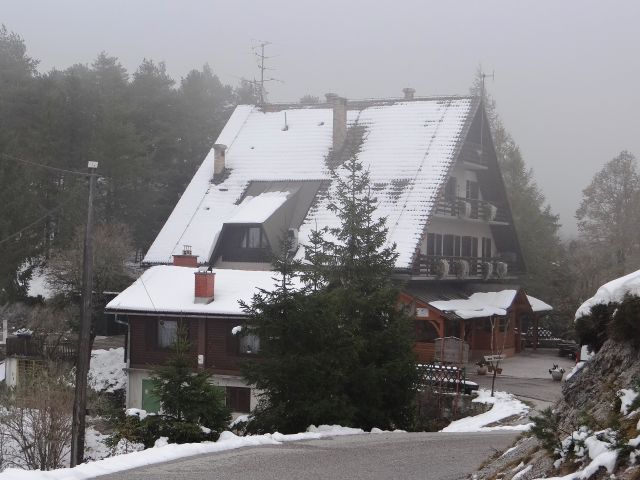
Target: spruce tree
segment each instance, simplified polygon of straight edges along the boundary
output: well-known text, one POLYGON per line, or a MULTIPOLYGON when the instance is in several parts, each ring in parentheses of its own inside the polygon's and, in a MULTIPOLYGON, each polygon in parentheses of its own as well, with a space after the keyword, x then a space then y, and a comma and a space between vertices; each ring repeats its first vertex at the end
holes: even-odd
POLYGON ((243 305, 248 317, 241 333, 258 335, 260 339, 260 360, 245 362, 242 368, 244 377, 261 392, 259 403, 248 426, 249 431, 258 433, 278 431, 288 433, 303 431, 311 424, 333 424, 352 425, 354 420, 354 410, 344 388, 346 378, 355 361, 353 337, 342 331, 338 314, 333 309, 324 291, 302 286, 298 278, 300 263, 293 259, 289 247, 289 242, 285 240, 281 254, 273 260, 276 273, 274 289, 270 291, 262 290, 255 295, 250 305, 243 305))
POLYGON ((335 192, 328 208, 341 220, 339 227, 328 229, 319 241, 325 262, 317 263, 317 248, 308 251, 311 268, 321 274, 328 303, 338 316, 340 328, 353 336, 357 362, 346 378, 346 392, 356 412, 354 424, 363 428, 388 428, 409 426, 412 418, 417 377, 410 320, 398 307, 399 286, 392 277, 396 258, 395 245, 388 245, 386 219, 376 217, 377 200, 371 193, 369 176, 354 154, 335 175, 335 192))
POLYGON ((210 439, 214 439, 202 427, 218 433, 225 429, 230 418, 230 413, 225 404, 225 395, 222 389, 210 383, 211 374, 206 371, 193 372, 194 362, 189 352, 189 344, 185 330, 180 327, 173 349, 173 353, 165 365, 156 368, 152 377, 154 388, 154 392, 160 400, 162 408, 162 413, 158 418, 162 422, 159 429, 161 436, 167 436, 171 442, 179 443, 194 442, 210 439))

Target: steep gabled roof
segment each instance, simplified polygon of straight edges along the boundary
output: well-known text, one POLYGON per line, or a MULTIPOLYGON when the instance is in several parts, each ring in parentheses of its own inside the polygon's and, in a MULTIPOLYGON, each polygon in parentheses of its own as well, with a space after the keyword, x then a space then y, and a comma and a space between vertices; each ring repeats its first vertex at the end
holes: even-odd
MULTIPOLYGON (((265 110, 252 106, 238 106, 216 142, 227 145, 226 162, 229 172, 221 183, 212 184, 214 151, 207 156, 145 257, 144 262, 149 264, 170 263, 173 254, 180 253, 183 245, 190 245, 202 264, 210 258, 223 225, 237 213, 239 201, 252 181, 309 180, 331 180, 332 158, 332 108, 327 105, 304 107, 297 105, 265 110)), ((386 217, 389 230, 389 242, 396 242, 399 255, 396 266, 401 269, 409 267, 440 191, 456 158, 479 103, 472 97, 440 97, 403 101, 374 101, 349 103, 347 122, 351 132, 356 130, 358 158, 369 171, 374 191, 379 202, 378 215, 386 217)), ((312 228, 337 225, 337 219, 327 208, 330 189, 314 203, 300 227, 299 240, 304 245, 312 228)))

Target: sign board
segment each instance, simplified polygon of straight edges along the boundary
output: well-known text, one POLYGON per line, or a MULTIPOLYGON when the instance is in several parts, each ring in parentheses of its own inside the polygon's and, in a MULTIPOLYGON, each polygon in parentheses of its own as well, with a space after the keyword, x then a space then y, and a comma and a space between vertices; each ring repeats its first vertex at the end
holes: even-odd
POLYGON ((503 360, 505 359, 505 355, 491 355, 487 356, 484 356, 485 361, 490 362, 498 361, 503 360))
POLYGON ((454 337, 437 338, 434 343, 434 359, 440 362, 461 365, 468 363, 469 345, 461 339, 454 337))
POLYGON ((416 308, 416 317, 427 317, 429 316, 429 312, 428 308, 416 308))

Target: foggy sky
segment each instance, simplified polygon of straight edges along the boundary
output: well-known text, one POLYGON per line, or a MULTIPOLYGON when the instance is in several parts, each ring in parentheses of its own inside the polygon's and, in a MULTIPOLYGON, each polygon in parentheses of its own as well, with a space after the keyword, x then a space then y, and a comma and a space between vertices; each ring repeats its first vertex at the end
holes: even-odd
POLYGON ((271 75, 285 82, 269 84, 270 101, 296 101, 307 92, 321 97, 331 90, 349 98, 400 97, 402 87, 413 86, 419 95, 466 94, 479 64, 496 78, 487 84, 506 127, 519 145, 553 211, 560 214, 565 236, 576 233, 574 214, 583 189, 603 164, 625 149, 640 157, 640 134, 638 127, 640 63, 638 26, 640 2, 630 1, 552 0, 455 1, 265 0, 173 0, 0 0, 0 21, 24 38, 30 56, 41 60, 40 70, 63 69, 75 63, 91 63, 101 50, 117 57, 132 74, 144 58, 166 62, 169 73, 177 80, 207 62, 223 82, 235 85, 240 77, 252 78, 258 75, 250 48, 257 39, 269 40, 271 75))

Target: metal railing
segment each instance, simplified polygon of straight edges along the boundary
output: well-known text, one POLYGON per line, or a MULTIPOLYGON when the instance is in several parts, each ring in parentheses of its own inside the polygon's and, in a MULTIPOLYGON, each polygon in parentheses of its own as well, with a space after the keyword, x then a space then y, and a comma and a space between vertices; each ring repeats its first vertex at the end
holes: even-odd
POLYGON ((487 279, 494 278, 512 278, 517 276, 519 272, 519 266, 518 262, 495 258, 469 257, 430 255, 420 254, 417 259, 413 271, 414 275, 449 279, 482 278, 487 279))
POLYGON ((448 196, 440 199, 436 205, 435 213, 438 215, 473 219, 491 222, 510 223, 506 209, 502 206, 493 202, 476 199, 470 199, 462 197, 452 197, 448 196))

